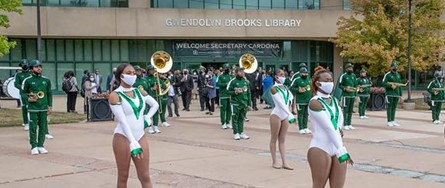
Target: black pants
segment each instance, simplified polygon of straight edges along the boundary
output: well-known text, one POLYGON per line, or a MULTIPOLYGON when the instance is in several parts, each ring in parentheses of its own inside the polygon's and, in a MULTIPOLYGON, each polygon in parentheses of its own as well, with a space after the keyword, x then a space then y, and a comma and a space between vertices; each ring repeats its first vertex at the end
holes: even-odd
POLYGON ((204 88, 200 88, 199 91, 199 99, 201 111, 203 111, 205 106, 206 101, 205 100, 205 96, 203 96, 203 92, 202 92, 204 88))
POLYGON ((189 109, 190 104, 191 100, 191 91, 183 91, 181 96, 184 109, 189 109))
POLYGON ((67 95, 67 112, 74 112, 75 110, 77 95, 79 93, 75 92, 68 92, 67 95))
POLYGON ((256 104, 257 98, 257 93, 256 89, 252 89, 251 92, 252 107, 252 108, 256 108, 257 106, 257 102, 256 104))
POLYGON ((215 98, 209 99, 208 97, 204 96, 203 99, 205 102, 205 104, 207 108, 210 112, 214 112, 215 104, 215 98))
POLYGON ((168 115, 171 116, 172 116, 172 111, 171 104, 173 101, 174 107, 175 116, 176 115, 178 116, 179 115, 178 108, 178 99, 176 95, 174 96, 168 96, 167 107, 168 111, 168 115))
POLYGON ((216 98, 214 98, 215 104, 219 105, 219 89, 216 89, 216 98))

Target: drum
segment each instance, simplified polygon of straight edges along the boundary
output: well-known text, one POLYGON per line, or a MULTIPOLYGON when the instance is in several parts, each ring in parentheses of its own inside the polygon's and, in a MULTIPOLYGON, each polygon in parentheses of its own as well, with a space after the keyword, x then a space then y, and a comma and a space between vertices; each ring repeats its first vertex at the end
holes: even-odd
POLYGON ((15 78, 13 77, 11 77, 4 82, 3 86, 3 90, 5 94, 9 97, 17 99, 20 99, 20 93, 19 89, 18 89, 14 86, 15 78))

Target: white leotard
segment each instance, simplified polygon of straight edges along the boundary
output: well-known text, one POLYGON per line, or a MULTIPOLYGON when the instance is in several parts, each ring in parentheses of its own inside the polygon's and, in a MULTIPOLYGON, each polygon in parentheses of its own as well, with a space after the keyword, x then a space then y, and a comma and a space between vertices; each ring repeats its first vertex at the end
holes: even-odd
POLYGON ((293 96, 287 87, 280 87, 283 84, 276 84, 272 87, 278 87, 280 88, 276 88, 276 93, 272 94, 272 98, 275 105, 271 113, 271 115, 277 115, 280 119, 281 120, 290 119, 294 118, 293 114, 290 111, 288 106, 293 99, 293 96), (280 90, 278 89, 282 89, 282 92, 278 91, 280 90), (284 101, 286 100, 285 97, 289 101, 284 101))
MULTIPOLYGON (((326 103, 333 113, 334 117, 336 113, 338 114, 337 129, 335 129, 333 124, 331 120, 331 115, 328 109, 326 109, 323 105, 323 109, 319 111, 313 111, 310 107, 308 111, 309 115, 309 119, 311 123, 312 133, 312 139, 309 148, 315 147, 321 149, 327 153, 330 157, 337 155, 338 157, 346 153, 346 149, 343 144, 341 135, 339 130, 343 127, 343 115, 340 107, 336 98, 331 97, 332 101, 331 104, 326 103), (335 104, 337 107, 336 109, 335 104)), ((320 95, 315 95, 311 100, 315 100, 322 99, 320 95)))
POLYGON ((115 91, 119 95, 121 102, 120 104, 110 104, 112 110, 118 122, 117 126, 114 131, 114 134, 118 133, 123 135, 132 143, 139 141, 143 137, 144 133, 144 115, 144 110, 147 104, 151 107, 147 115, 149 119, 155 114, 159 106, 155 99, 148 95, 143 96, 138 89, 132 88, 128 88, 118 87, 115 91), (134 97, 132 98, 126 95, 124 91, 134 91, 134 97))

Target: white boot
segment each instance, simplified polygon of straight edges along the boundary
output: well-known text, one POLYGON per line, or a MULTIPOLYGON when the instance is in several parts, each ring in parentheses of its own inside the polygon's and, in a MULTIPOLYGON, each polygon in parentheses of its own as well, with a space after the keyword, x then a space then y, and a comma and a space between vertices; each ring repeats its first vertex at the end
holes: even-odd
POLYGON ((150 134, 154 134, 155 132, 153 128, 153 126, 151 126, 147 128, 148 130, 149 135, 150 134))
POLYGON ((162 126, 167 127, 171 126, 170 125, 170 124, 166 122, 162 122, 162 126))
POLYGON ((226 124, 227 128, 232 129, 232 125, 230 124, 226 124))
POLYGON ((37 148, 39 153, 42 154, 46 154, 49 152, 43 147, 39 147, 37 148))
POLYGON ((226 124, 224 124, 220 127, 223 129, 227 129, 228 128, 226 124))
POLYGON ((47 139, 54 139, 54 136, 50 135, 51 134, 46 134, 45 137, 47 139))
POLYGON ((158 126, 154 126, 154 131, 157 133, 161 133, 161 132, 158 128, 158 126))
POLYGON ((38 148, 36 147, 32 149, 31 150, 31 155, 38 155, 39 153, 38 148))

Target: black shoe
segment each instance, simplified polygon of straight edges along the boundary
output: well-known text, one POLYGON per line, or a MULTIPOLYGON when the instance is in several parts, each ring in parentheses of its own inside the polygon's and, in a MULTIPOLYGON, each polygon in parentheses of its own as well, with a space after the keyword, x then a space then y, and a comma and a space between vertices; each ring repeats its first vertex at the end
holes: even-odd
POLYGON ((186 111, 190 111, 190 109, 186 109, 186 111))
POLYGON ((174 117, 172 115, 168 115, 168 117, 174 117))
POLYGON ((204 109, 199 110, 202 111, 204 111, 204 109))
POLYGON ((212 111, 211 113, 210 111, 209 115, 213 115, 212 111))
POLYGON ((178 117, 180 117, 180 115, 178 114, 175 115, 178 117))
POLYGON ((187 109, 183 108, 182 111, 185 111, 187 109))
POLYGON ((253 108, 254 111, 258 111, 259 109, 256 107, 253 108))
POLYGON ((210 114, 210 112, 206 112, 205 114, 210 114))

